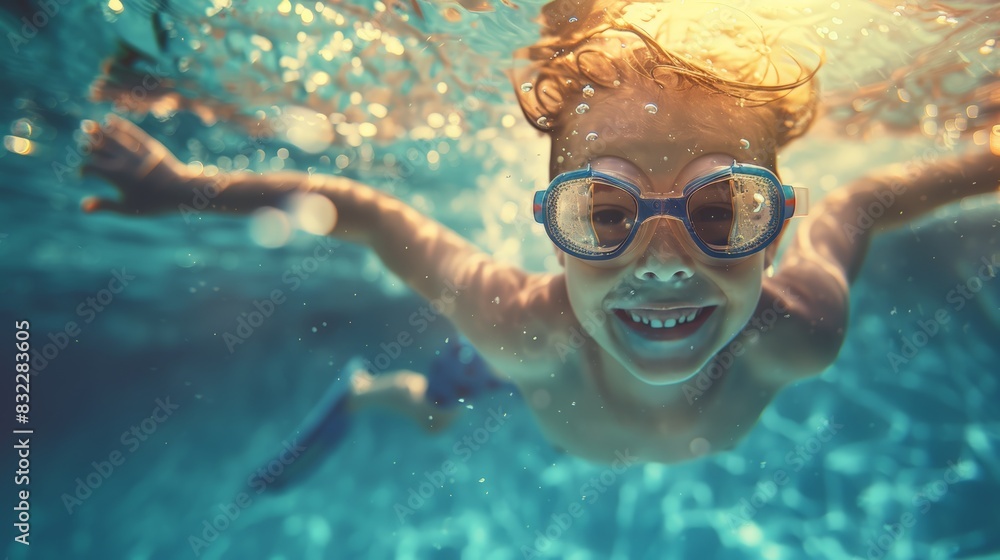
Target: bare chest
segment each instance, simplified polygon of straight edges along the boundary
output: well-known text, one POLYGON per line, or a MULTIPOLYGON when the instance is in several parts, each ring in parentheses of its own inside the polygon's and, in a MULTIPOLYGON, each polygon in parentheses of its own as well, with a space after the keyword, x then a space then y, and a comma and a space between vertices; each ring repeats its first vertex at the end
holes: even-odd
POLYGON ((569 453, 601 463, 609 463, 626 452, 642 461, 672 463, 691 459, 712 452, 732 448, 748 433, 776 392, 754 382, 747 363, 734 363, 720 376, 710 377, 704 372, 669 391, 654 386, 649 389, 663 391, 664 399, 638 399, 616 392, 611 383, 621 375, 630 375, 627 371, 607 372, 599 370, 598 364, 582 360, 571 360, 559 371, 520 385, 521 389, 541 428, 553 444, 569 453))

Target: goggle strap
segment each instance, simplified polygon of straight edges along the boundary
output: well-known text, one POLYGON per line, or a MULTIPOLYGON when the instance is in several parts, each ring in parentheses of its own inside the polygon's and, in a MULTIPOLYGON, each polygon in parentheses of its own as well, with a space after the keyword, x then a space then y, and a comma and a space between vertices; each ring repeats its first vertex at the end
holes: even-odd
POLYGON ((808 188, 800 187, 792 187, 795 198, 795 204, 794 211, 791 217, 800 217, 807 216, 809 212, 810 200, 808 188))

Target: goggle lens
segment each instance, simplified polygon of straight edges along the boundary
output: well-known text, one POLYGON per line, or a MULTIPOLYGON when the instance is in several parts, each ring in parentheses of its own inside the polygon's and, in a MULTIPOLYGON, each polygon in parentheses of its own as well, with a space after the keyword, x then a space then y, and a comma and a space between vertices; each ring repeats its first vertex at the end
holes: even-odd
POLYGON ((688 198, 688 218, 695 233, 699 239, 713 250, 729 254, 750 252, 768 240, 775 229, 780 227, 778 187, 765 178, 753 175, 739 174, 704 186, 694 191, 688 198))
POLYGON ((691 194, 688 203, 689 220, 697 236, 706 244, 717 250, 728 245, 734 217, 733 199, 731 194, 730 181, 726 180, 704 186, 691 194))
POLYGON ((600 258, 619 251, 632 237, 640 219, 640 207, 648 206, 641 214, 654 216, 661 213, 679 218, 685 213, 689 230, 706 252, 720 256, 741 256, 755 252, 771 241, 782 226, 783 205, 781 185, 766 176, 737 172, 709 183, 695 187, 686 195, 686 207, 669 210, 655 202, 649 202, 611 180, 597 176, 581 176, 556 183, 547 194, 546 211, 547 230, 556 244, 577 256, 600 258))
POLYGON ((591 207, 590 214, 594 233, 599 248, 614 250, 621 246, 626 240, 635 224, 639 212, 635 198, 621 188, 594 181, 591 187, 591 207))
POLYGON ((622 189, 591 178, 585 178, 561 183, 551 194, 552 199, 548 208, 556 226, 551 232, 566 245, 583 254, 595 256, 614 252, 627 240, 638 216, 637 202, 631 194, 622 189))

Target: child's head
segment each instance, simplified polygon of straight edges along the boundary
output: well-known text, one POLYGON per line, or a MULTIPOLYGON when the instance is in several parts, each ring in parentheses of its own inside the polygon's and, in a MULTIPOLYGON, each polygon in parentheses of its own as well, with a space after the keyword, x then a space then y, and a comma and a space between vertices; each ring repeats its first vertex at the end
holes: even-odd
MULTIPOLYGON (((694 10, 688 5, 595 2, 551 3, 544 12, 546 37, 524 55, 533 63, 514 79, 523 111, 536 127, 552 135, 551 176, 589 166, 638 186, 642 196, 674 197, 692 180, 735 162, 760 165, 776 173, 776 150, 808 129, 816 104, 814 74, 817 67, 807 68, 773 42, 774 38, 741 12, 720 9, 716 3, 694 10)), ((639 378, 654 384, 681 382, 697 372, 745 326, 757 305, 765 270, 776 246, 739 259, 712 258, 698 247, 679 219, 654 219, 641 224, 626 252, 611 260, 589 261, 561 254, 572 308, 580 319, 604 312, 608 318, 592 337, 639 378)))

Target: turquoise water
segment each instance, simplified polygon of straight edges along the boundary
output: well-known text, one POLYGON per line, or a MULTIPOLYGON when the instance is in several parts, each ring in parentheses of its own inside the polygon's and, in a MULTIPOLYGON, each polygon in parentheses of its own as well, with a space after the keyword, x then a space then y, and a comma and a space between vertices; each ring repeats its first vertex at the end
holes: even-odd
MULTIPOLYGON (((423 304, 365 250, 344 243, 296 285, 285 278, 320 242, 301 230, 278 242, 249 219, 206 215, 188 224, 178 214, 143 220, 80 213, 76 205, 85 194, 112 194, 107 184, 70 173, 81 119, 100 119, 115 107, 87 97, 102 62, 127 43, 155 58, 180 93, 239 107, 239 116, 257 118, 256 111, 294 121, 295 109, 324 103, 349 115, 351 101, 312 78, 333 30, 284 15, 270 3, 223 6, 171 3, 155 24, 149 4, 60 4, 62 11, 5 61, 0 116, 10 129, 1 154, 0 261, 4 289, 0 313, 12 342, 11 320, 30 320, 34 345, 54 344, 31 384, 30 546, 17 543, 8 523, 7 557, 113 559, 527 558, 617 559, 758 558, 999 558, 999 385, 1000 281, 990 277, 972 297, 957 295, 987 260, 1000 259, 1000 215, 996 201, 970 200, 876 240, 853 290, 849 334, 835 366, 782 392, 747 438, 730 452, 680 465, 633 465, 620 474, 560 453, 543 438, 519 396, 503 393, 474 401, 449 430, 430 436, 400 418, 376 412, 358 419, 344 444, 307 483, 284 494, 258 493, 253 470, 281 449, 292 430, 352 356, 374 357, 423 304), (232 353, 221 336, 276 287, 288 299, 232 353), (940 309, 948 319, 905 364, 892 359, 940 309), (507 412, 507 421, 475 450, 459 445, 481 433, 492 411, 507 412), (88 304, 118 276, 129 283, 98 310, 88 304), (251 64, 257 33, 271 37, 272 48, 251 64), (302 48, 313 53, 292 77, 288 71, 302 48), (274 87, 272 75, 284 75, 295 88, 274 87), (254 91, 254 84, 272 84, 272 97, 254 91), (438 477, 448 460, 455 471, 438 477), (136 425, 146 440, 127 434, 136 425), (96 488, 77 491, 88 478, 96 488)), ((247 151, 247 131, 236 124, 209 123, 184 110, 131 117, 186 162, 233 168, 243 165, 259 171, 290 167, 359 177, 408 201, 507 261, 540 270, 556 267, 548 243, 527 212, 530 191, 545 180, 545 145, 523 124, 498 73, 476 73, 478 56, 494 56, 516 39, 530 37, 532 5, 473 15, 449 22, 444 5, 421 4, 427 19, 414 28, 455 37, 428 68, 435 97, 419 97, 421 69, 396 89, 413 98, 426 136, 363 136, 360 127, 337 129, 333 141, 305 124, 301 136, 264 139, 247 151)), ((975 144, 972 134, 947 136, 946 110, 975 83, 905 104, 872 117, 918 132, 899 136, 876 127, 865 136, 837 135, 828 121, 781 156, 785 179, 810 186, 817 198, 875 165, 949 153, 948 138, 975 144), (940 129, 927 126, 931 101, 939 109, 940 129)), ((454 330, 441 319, 419 334, 394 365, 421 371, 454 330)), ((371 100, 380 99, 375 75, 421 64, 415 59, 368 58, 350 83, 371 100)), ((865 44, 828 42, 827 83, 837 84, 865 44)), ((916 51, 942 31, 891 24, 898 51, 916 51)), ((956 37, 962 50, 996 72, 994 54, 976 54, 991 30, 976 28, 956 37)), ((25 1, 5 6, 5 33, 39 8, 25 1)), ((417 126, 389 101, 380 101, 400 126, 417 126)), ((343 48, 328 65, 349 64, 358 51, 343 48)), ((3 503, 12 524, 16 489, 11 485, 3 503)), ((887 69, 904 63, 896 50, 883 53, 887 69)), ((14 473, 16 457, 9 449, 4 464, 14 473)), ((362 16, 342 8, 348 25, 362 16)), ((879 72, 857 67, 855 79, 879 72)))

